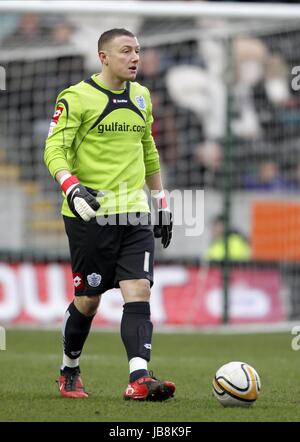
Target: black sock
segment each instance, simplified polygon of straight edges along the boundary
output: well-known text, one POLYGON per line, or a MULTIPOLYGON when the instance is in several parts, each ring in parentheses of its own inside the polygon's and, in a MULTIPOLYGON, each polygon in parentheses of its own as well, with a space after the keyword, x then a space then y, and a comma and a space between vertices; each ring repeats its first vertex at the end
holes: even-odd
MULTIPOLYGON (((132 302, 124 304, 123 313, 121 324, 121 337, 127 353, 128 361, 135 357, 139 357, 146 360, 148 363, 150 360, 152 335, 153 327, 150 318, 150 307, 149 302, 132 302)), ((147 370, 137 370, 130 375, 130 382, 134 382, 137 378, 148 374, 147 370)))
POLYGON ((64 352, 70 359, 76 359, 80 356, 85 342, 90 330, 91 325, 94 315, 89 317, 84 315, 78 311, 73 301, 69 306, 65 314, 64 326, 62 331, 63 335, 64 352))
POLYGON ((131 383, 142 377, 148 376, 149 374, 148 370, 142 369, 138 370, 136 370, 131 373, 130 374, 129 382, 131 383))
POLYGON ((64 373, 64 374, 68 373, 73 374, 74 372, 78 372, 78 370, 80 374, 80 370, 79 366, 75 367, 70 367, 66 366, 62 369, 61 367, 61 374, 64 373))

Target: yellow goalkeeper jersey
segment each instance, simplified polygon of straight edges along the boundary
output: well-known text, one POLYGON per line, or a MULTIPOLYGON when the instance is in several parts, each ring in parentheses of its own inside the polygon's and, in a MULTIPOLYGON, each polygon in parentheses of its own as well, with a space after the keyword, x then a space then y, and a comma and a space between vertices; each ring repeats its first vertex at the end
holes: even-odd
MULTIPOLYGON (((53 177, 60 170, 69 169, 71 174, 76 175, 82 184, 98 191, 102 191, 105 195, 99 199, 101 206, 99 214, 110 214, 132 212, 148 212, 149 208, 146 195, 144 191, 145 176, 152 175, 160 170, 159 157, 157 149, 151 133, 151 127, 153 122, 151 101, 148 89, 136 82, 127 82, 126 87, 123 91, 113 91, 106 88, 98 79, 98 73, 88 79, 68 88, 59 94, 46 143, 44 156, 45 162, 53 177)), ((62 214, 73 217, 65 198, 62 207, 62 214)))

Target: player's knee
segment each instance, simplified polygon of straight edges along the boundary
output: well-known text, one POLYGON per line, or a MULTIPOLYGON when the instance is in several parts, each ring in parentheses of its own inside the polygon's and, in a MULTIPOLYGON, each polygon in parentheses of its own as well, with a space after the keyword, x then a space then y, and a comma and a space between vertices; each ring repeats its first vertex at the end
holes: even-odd
POLYGON ((87 316, 91 316, 95 314, 96 314, 100 301, 100 296, 80 296, 82 297, 77 297, 75 300, 75 304, 79 311, 83 314, 87 316))
POLYGON ((125 302, 138 302, 142 301, 147 302, 149 301, 151 292, 150 289, 150 282, 145 279, 139 279, 135 280, 121 281, 120 285, 125 302))
POLYGON ((150 286, 150 282, 147 280, 141 280, 142 282, 142 289, 144 296, 148 298, 148 300, 149 300, 151 293, 150 286))

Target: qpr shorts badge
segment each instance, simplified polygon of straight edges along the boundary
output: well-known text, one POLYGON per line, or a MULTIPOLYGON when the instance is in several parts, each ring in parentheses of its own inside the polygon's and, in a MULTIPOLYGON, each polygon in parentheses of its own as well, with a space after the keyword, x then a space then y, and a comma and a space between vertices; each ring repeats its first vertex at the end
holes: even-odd
POLYGON ((146 109, 146 105, 145 98, 142 96, 136 96, 135 99, 140 109, 144 110, 146 109))
POLYGON ((89 286, 94 287, 98 287, 100 284, 102 279, 101 275, 96 273, 91 273, 93 274, 87 275, 87 279, 89 286))

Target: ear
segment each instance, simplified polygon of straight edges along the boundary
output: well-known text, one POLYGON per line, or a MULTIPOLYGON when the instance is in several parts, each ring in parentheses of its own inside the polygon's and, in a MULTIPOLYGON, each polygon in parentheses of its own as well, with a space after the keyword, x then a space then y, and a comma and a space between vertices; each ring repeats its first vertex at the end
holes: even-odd
POLYGON ((107 65, 108 63, 108 56, 106 52, 107 51, 99 51, 99 53, 98 53, 100 61, 102 65, 107 65))

